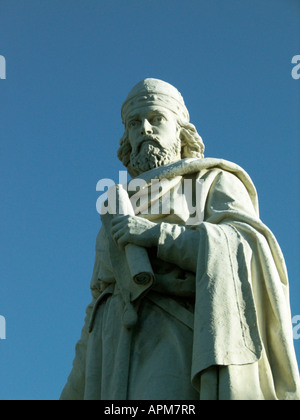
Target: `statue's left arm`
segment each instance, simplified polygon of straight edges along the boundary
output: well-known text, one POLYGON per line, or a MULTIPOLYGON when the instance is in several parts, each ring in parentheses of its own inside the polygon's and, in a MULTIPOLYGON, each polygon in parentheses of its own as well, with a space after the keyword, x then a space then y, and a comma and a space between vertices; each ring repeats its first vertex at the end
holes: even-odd
MULTIPOLYGON (((209 176, 213 177, 213 182, 209 181, 211 186, 205 199, 206 205, 205 204, 204 222, 197 226, 185 226, 176 224, 164 223, 160 223, 160 230, 158 240, 158 258, 168 262, 176 264, 184 269, 196 272, 197 268, 199 252, 205 255, 206 249, 201 249, 201 237, 205 228, 205 224, 211 224, 222 225, 241 220, 243 221, 248 220, 251 222, 260 220, 254 207, 246 187, 236 175, 225 171, 213 171, 216 173, 211 172, 209 176)), ((203 181, 208 182, 208 177, 204 177, 203 181)))

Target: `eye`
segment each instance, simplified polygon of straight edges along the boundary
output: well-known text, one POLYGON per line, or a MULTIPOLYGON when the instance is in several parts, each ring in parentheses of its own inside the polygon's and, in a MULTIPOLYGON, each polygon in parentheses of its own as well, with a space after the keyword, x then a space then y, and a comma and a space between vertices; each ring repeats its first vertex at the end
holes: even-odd
POLYGON ((136 120, 133 120, 129 121, 128 126, 128 128, 135 128, 138 124, 138 120, 134 119, 136 120))
POLYGON ((161 123, 163 121, 167 119, 162 115, 158 114, 160 115, 155 115, 152 119, 152 123, 157 124, 161 123))

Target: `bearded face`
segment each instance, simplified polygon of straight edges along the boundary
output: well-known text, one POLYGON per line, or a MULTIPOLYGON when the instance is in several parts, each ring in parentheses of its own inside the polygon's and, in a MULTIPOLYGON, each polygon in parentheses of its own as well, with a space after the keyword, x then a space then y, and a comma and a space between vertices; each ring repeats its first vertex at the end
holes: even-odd
POLYGON ((151 169, 159 167, 176 161, 181 158, 181 143, 179 139, 175 139, 174 143, 169 147, 165 147, 161 145, 158 138, 153 138, 150 140, 145 140, 141 145, 138 151, 133 149, 130 156, 130 164, 128 168, 129 172, 135 176, 136 176, 151 169))
POLYGON ((130 162, 128 166, 128 171, 133 177, 151 169, 177 161, 181 159, 181 142, 179 138, 179 130, 175 116, 172 112, 164 109, 159 109, 150 105, 139 110, 129 117, 127 124, 128 136, 132 151, 130 157, 130 162))

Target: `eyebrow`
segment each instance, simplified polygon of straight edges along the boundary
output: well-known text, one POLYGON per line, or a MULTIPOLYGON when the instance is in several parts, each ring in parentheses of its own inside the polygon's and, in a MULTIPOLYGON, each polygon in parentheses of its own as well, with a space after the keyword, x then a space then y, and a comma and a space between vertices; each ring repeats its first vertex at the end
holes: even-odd
POLYGON ((134 115, 130 115, 126 118, 126 122, 127 121, 138 118, 139 116, 139 114, 132 114, 134 115))
MULTIPOLYGON (((150 111, 148 117, 150 116, 150 117, 155 114, 160 114, 167 118, 168 117, 167 113, 163 111, 160 109, 154 109, 150 111)), ((140 118, 140 114, 138 113, 134 113, 136 114, 129 114, 129 115, 126 120, 127 121, 131 121, 129 120, 140 118)))

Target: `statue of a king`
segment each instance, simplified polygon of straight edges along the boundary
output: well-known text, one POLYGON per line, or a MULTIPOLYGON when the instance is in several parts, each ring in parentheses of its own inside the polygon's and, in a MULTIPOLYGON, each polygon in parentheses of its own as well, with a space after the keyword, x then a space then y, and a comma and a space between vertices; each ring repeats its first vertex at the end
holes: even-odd
POLYGON ((132 179, 124 188, 134 212, 102 215, 102 225, 96 241, 96 254, 91 286, 92 301, 87 310, 81 337, 77 344, 73 367, 61 395, 63 400, 300 400, 299 373, 294 349, 287 272, 282 252, 273 234, 260 220, 256 189, 248 174, 238 165, 222 159, 204 158, 204 144, 194 125, 190 123, 189 113, 179 91, 168 83, 155 79, 144 79, 133 88, 123 104, 121 114, 125 129, 117 155, 125 166, 132 179), (144 265, 139 252, 145 250, 154 276, 132 277, 131 265, 144 265), (131 261, 127 258, 131 249, 131 261))

